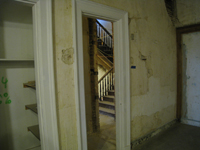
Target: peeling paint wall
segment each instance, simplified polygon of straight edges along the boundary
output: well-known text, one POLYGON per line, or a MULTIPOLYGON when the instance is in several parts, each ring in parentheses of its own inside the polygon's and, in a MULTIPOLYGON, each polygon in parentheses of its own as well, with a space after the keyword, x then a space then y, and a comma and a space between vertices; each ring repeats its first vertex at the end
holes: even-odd
POLYGON ((177 21, 177 26, 182 26, 194 24, 200 23, 200 8, 199 10, 200 5, 200 1, 198 0, 177 0, 177 14, 179 22, 179 24, 177 21))
MULTIPOLYGON (((136 66, 136 69, 131 70, 131 140, 133 141, 163 125, 175 119, 176 91, 176 50, 175 29, 166 11, 164 0, 114 0, 94 0, 92 1, 127 11, 129 14, 129 35, 134 34, 134 40, 130 40, 130 64, 136 66)), ((63 51, 73 47, 72 17, 71 0, 53 0, 53 14, 54 44, 55 72, 57 95, 57 101, 60 144, 62 150, 69 149, 77 150, 77 139, 76 116, 74 85, 74 63, 68 63, 63 62, 63 51)))

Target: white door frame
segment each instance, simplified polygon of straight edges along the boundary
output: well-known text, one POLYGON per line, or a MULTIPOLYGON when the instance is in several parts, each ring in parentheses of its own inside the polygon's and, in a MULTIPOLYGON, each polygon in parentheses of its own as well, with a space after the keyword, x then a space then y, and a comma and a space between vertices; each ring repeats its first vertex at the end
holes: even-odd
POLYGON ((16 1, 32 7, 33 21, 34 48, 35 75, 36 81, 37 104, 39 124, 40 132, 40 136, 41 146, 42 150, 59 150, 59 143, 58 132, 57 121, 56 104, 55 91, 54 74, 53 51, 52 28, 52 0, 14 0, 16 1))
POLYGON ((129 45, 128 19, 128 13, 124 11, 96 3, 88 1, 72 0, 73 8, 73 21, 74 30, 73 28, 74 38, 74 43, 75 67, 75 91, 77 107, 77 120, 78 138, 78 142, 79 150, 87 150, 87 139, 86 118, 85 105, 84 72, 83 47, 82 20, 82 15, 89 17, 102 19, 114 22, 114 46, 115 50, 114 54, 115 60, 115 87, 116 121, 116 142, 117 150, 130 150, 130 145, 131 141, 130 136, 130 80, 129 45))

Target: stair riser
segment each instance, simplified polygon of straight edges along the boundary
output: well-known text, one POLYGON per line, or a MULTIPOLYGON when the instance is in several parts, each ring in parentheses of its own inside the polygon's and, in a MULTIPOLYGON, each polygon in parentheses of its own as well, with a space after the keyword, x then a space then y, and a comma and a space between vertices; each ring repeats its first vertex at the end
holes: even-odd
POLYGON ((104 97, 103 100, 105 101, 114 102, 114 98, 110 98, 104 97))
POLYGON ((108 95, 110 95, 114 96, 115 94, 115 92, 108 92, 108 95))
POLYGON ((99 107, 107 108, 110 109, 115 110, 115 106, 105 104, 99 103, 99 107))
POLYGON ((115 86, 114 85, 110 88, 113 88, 110 90, 115 90, 115 86))
POLYGON ((116 118, 115 117, 115 114, 110 113, 106 112, 100 110, 99 113, 105 115, 112 117, 116 118))

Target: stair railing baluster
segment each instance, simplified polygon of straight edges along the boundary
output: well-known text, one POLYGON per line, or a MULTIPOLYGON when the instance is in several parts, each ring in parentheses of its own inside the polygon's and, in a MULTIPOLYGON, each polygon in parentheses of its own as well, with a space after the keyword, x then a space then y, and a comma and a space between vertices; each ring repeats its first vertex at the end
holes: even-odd
POLYGON ((100 94, 100 101, 101 99, 101 82, 100 80, 100 85, 99 90, 100 88, 99 96, 100 94))
POLYGON ((109 73, 109 77, 110 81, 109 79, 110 85, 110 91, 111 89, 111 73, 109 73))
POLYGON ((102 87, 103 97, 104 95, 104 80, 102 80, 102 87))
POLYGON ((107 91, 109 91, 109 78, 107 74, 107 91))
POLYGON ((102 78, 101 76, 101 78, 98 82, 100 90, 99 92, 100 98, 101 101, 102 97, 106 96, 107 92, 110 90, 112 90, 113 82, 112 84, 113 80, 112 78, 113 78, 112 72, 113 74, 113 68, 112 68, 107 72, 106 73, 102 78))
POLYGON ((105 82, 104 80, 104 87, 105 85, 104 91, 105 97, 106 95, 106 78, 104 78, 105 82))
POLYGON ((112 75, 112 79, 111 77, 112 81, 112 90, 113 88, 113 71, 111 73, 112 75))

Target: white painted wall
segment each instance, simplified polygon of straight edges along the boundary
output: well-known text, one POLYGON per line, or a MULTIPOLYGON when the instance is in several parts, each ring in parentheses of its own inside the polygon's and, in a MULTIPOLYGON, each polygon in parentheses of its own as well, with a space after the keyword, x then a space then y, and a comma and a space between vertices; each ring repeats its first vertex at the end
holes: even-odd
POLYGON ((6 89, 3 83, 0 81, 0 91, 2 103, 0 105, 0 150, 23 150, 33 148, 32 150, 36 150, 40 144, 39 140, 34 137, 31 132, 28 132, 27 127, 32 126, 38 124, 38 119, 37 115, 29 110, 25 110, 25 105, 30 104, 36 103, 36 94, 35 90, 28 88, 23 88, 23 83, 35 80, 35 76, 34 61, 2 61, 1 59, 33 59, 33 49, 32 26, 32 12, 31 8, 27 6, 23 6, 10 3, 1 3, 0 9, 0 79, 5 78, 8 80, 6 89), (11 104, 5 104, 6 98, 8 98, 12 101, 11 104), (2 96, 6 93, 8 93, 7 97, 2 96))
POLYGON ((185 61, 185 65, 186 69, 185 74, 186 74, 184 80, 186 80, 184 88, 185 88, 185 92, 182 93, 184 94, 183 96, 185 100, 184 103, 183 111, 184 113, 182 120, 185 123, 193 125, 200 126, 200 91, 200 64, 200 32, 196 32, 194 33, 184 34, 183 37, 183 49, 185 57, 184 59, 185 61))

